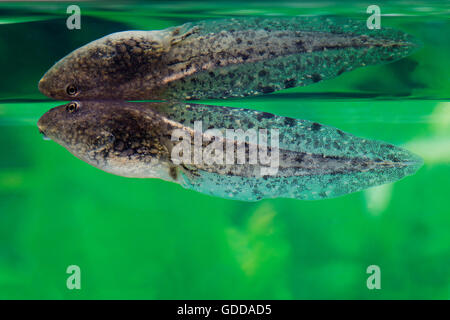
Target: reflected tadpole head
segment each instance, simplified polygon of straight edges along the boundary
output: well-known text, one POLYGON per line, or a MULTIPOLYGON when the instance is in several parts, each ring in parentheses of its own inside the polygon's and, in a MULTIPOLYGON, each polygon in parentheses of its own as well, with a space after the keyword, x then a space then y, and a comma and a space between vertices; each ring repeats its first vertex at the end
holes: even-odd
POLYGON ((43 115, 38 121, 37 125, 40 133, 64 147, 76 156, 85 161, 92 163, 91 154, 108 148, 112 141, 112 136, 111 132, 113 129, 110 124, 114 124, 114 118, 108 105, 94 102, 87 102, 73 101, 71 102, 51 109, 43 115))
POLYGON ((67 136, 68 132, 72 131, 76 127, 80 117, 77 113, 79 112, 80 106, 80 102, 74 101, 67 104, 53 108, 46 112, 38 121, 37 125, 40 133, 44 135, 47 138, 53 140, 57 142, 68 141, 67 136))
POLYGON ((166 119, 153 110, 152 103, 137 104, 120 101, 85 101, 74 101, 54 108, 42 115, 37 124, 40 132, 65 148, 78 158, 102 170, 116 174, 127 176, 140 177, 144 170, 148 177, 157 177, 157 170, 148 163, 159 164, 161 156, 167 160, 167 155, 161 155, 165 150, 159 140, 168 133, 161 123, 169 124, 166 119), (151 161, 142 161, 142 157, 151 161))

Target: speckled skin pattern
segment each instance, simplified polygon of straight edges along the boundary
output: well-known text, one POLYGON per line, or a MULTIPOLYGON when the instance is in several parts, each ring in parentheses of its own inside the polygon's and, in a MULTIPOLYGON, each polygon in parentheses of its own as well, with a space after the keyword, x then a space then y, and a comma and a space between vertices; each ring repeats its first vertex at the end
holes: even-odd
MULTIPOLYGON (((78 101, 51 109, 41 117, 38 123, 39 131, 66 148, 77 157, 104 171, 127 177, 158 178, 179 183, 184 187, 215 196, 248 201, 279 197, 313 200, 335 197, 377 185, 392 182, 414 173, 422 164, 422 160, 408 151, 383 142, 362 139, 334 128, 304 120, 298 120, 252 110, 171 102, 140 102, 131 103, 115 101, 78 101), (260 175, 260 164, 208 165, 203 163, 186 165, 173 163, 170 152, 174 146, 171 136, 174 129, 184 129, 192 138, 195 134, 194 120, 203 122, 202 135, 208 128, 235 129, 279 129, 279 142, 280 166, 276 175, 260 175)), ((252 144, 245 142, 246 154, 252 144)), ((203 148, 209 143, 204 141, 203 148)))
POLYGON ((55 64, 42 78, 39 84, 40 91, 53 99, 68 100, 106 99, 125 100, 171 100, 240 97, 268 93, 287 88, 306 85, 335 77, 345 72, 363 66, 391 62, 411 54, 419 45, 410 35, 384 27, 379 30, 369 30, 364 21, 353 21, 341 18, 317 17, 293 17, 289 18, 254 18, 202 21, 156 31, 128 31, 115 33, 94 41, 74 51, 55 64))

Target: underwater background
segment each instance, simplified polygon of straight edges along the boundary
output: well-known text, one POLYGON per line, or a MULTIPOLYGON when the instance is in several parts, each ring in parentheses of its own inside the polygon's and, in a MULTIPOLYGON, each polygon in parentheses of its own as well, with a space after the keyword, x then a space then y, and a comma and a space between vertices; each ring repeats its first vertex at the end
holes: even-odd
POLYGON ((450 299, 450 6, 448 1, 336 1, 242 2, 231 1, 92 2, 0 3, 0 299, 450 299), (77 159, 56 143, 43 140, 36 126, 37 119, 49 109, 64 102, 49 100, 38 91, 37 84, 42 75, 60 58, 88 42, 113 32, 135 29, 147 30, 160 29, 198 20, 239 16, 339 15, 362 20, 368 19, 367 6, 378 4, 382 12, 381 26, 390 26, 413 35, 423 43, 422 50, 394 63, 362 68, 310 86, 289 89, 273 94, 242 99, 198 101, 202 103, 259 110, 333 126, 358 136, 385 141, 408 149, 424 158, 425 164, 416 174, 397 182, 334 199, 314 201, 283 199, 243 202, 210 197, 161 180, 124 178, 103 172, 77 159), (75 3, 81 7, 81 30, 68 30, 66 7, 75 3), (78 265, 81 270, 81 290, 69 290, 66 286, 68 265, 78 265), (366 268, 377 264, 381 271, 381 290, 368 290, 366 268))

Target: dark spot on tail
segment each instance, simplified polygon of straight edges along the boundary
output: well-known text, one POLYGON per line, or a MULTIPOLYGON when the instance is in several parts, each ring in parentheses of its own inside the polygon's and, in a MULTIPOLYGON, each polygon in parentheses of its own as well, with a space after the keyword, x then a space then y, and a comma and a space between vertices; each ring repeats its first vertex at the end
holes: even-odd
POLYGON ((305 156, 305 153, 301 153, 295 157, 295 161, 299 163, 301 163, 303 160, 305 156))
POLYGON ((312 81, 314 82, 318 82, 322 80, 322 76, 320 74, 316 73, 315 73, 313 74, 312 75, 312 81))
POLYGON ((257 115, 257 118, 260 122, 263 119, 269 119, 274 117, 274 114, 269 113, 265 112, 262 112, 257 115))
POLYGON ((346 69, 345 68, 341 68, 337 73, 337 75, 340 75, 346 71, 346 69))
POLYGON ((295 43, 296 46, 298 50, 303 51, 304 49, 304 45, 302 40, 297 40, 295 43))
POLYGON ((264 70, 260 70, 262 71, 259 71, 258 75, 261 77, 263 77, 267 75, 267 71, 264 70))
POLYGON ((245 61, 251 56, 248 54, 243 53, 240 55, 243 61, 245 61))
POLYGON ((286 88, 291 88, 295 86, 296 82, 296 80, 294 79, 288 79, 287 81, 286 79, 284 83, 285 87, 286 88))
POLYGON ((394 162, 401 162, 400 160, 397 156, 393 155, 389 155, 388 158, 390 160, 394 162))
POLYGON ((285 124, 289 126, 295 126, 296 124, 296 120, 292 118, 288 118, 288 117, 284 119, 285 124))
POLYGON ((261 90, 260 88, 261 92, 266 93, 271 93, 275 91, 275 89, 274 88, 269 86, 264 86, 266 87, 262 87, 261 90))
POLYGON ((323 126, 321 124, 314 122, 311 127, 312 131, 316 131, 321 130, 319 129, 323 126))

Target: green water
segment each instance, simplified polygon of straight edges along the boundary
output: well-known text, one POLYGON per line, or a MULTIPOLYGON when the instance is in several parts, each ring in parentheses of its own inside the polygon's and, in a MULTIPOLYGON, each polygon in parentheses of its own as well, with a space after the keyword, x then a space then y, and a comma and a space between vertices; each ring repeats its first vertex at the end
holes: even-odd
POLYGON ((0 3, 0 298, 76 299, 80 298, 171 299, 296 299, 329 298, 360 299, 450 298, 450 101, 450 8, 447 2, 380 2, 383 26, 391 26, 412 34, 423 42, 423 48, 413 55, 392 64, 363 68, 308 87, 285 90, 276 94, 244 99, 206 102, 225 106, 250 108, 331 125, 359 136, 386 141, 406 148, 423 157, 426 164, 414 175, 397 182, 335 199, 316 201, 278 199, 249 203, 209 197, 160 180, 123 178, 100 171, 77 159, 54 142, 42 140, 35 123, 46 110, 62 102, 48 100, 37 89, 37 81, 55 61, 79 46, 112 32, 134 29, 160 29, 190 21, 221 17, 256 15, 336 14, 363 20, 369 16, 364 12, 370 3, 346 2, 267 2, 188 2, 125 3, 81 3, 82 30, 67 30, 65 24, 67 3, 0 3), (81 267, 81 290, 68 290, 66 269, 70 264, 81 267), (378 265, 381 270, 381 290, 369 290, 366 285, 368 265, 378 265))

